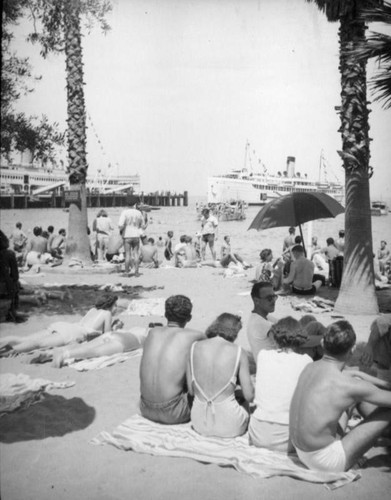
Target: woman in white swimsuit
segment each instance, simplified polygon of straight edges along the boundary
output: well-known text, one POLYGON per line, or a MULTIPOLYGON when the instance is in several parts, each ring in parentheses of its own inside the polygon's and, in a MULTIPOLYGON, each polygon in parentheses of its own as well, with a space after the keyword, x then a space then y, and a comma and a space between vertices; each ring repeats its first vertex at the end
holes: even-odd
POLYGON ((242 326, 240 317, 225 313, 218 317, 206 331, 207 339, 193 344, 187 371, 187 381, 189 393, 194 395, 194 400, 191 412, 191 419, 192 427, 199 433, 206 436, 233 437, 244 434, 247 429, 249 415, 245 408, 239 404, 235 397, 236 384, 240 384, 244 398, 247 402, 251 402, 254 396, 254 391, 250 376, 248 359, 246 353, 239 347, 233 344, 242 326))
POLYGON ((115 311, 118 297, 113 295, 106 295, 98 300, 94 307, 88 311, 86 315, 77 323, 59 322, 52 323, 47 328, 26 337, 11 336, 3 338, 0 342, 0 350, 11 346, 13 353, 18 353, 29 352, 36 349, 41 349, 59 347, 75 342, 79 343, 91 339, 111 330, 112 317, 115 311))

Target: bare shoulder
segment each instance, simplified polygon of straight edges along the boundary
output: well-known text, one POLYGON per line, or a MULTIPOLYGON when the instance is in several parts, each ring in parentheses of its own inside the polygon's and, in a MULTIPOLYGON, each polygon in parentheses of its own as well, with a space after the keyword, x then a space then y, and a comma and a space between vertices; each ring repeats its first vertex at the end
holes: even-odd
POLYGON ((358 378, 351 374, 345 373, 341 373, 341 377, 340 380, 343 387, 352 397, 357 398, 363 398, 368 395, 374 391, 378 390, 373 384, 365 380, 358 378))
POLYGON ((202 340, 206 339, 206 337, 204 333, 198 330, 187 328, 186 327, 183 331, 188 336, 195 340, 202 340))

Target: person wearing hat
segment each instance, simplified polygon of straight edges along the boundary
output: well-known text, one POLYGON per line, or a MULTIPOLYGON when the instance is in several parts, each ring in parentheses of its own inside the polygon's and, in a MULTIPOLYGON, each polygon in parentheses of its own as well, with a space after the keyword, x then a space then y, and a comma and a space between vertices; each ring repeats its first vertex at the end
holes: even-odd
MULTIPOLYGON (((255 400, 256 408, 250 419, 249 428, 249 443, 255 446, 289 453, 295 450, 289 438, 289 412, 291 400, 299 377, 304 368, 313 361, 308 354, 299 354, 298 350, 307 346, 307 341, 312 348, 315 340, 307 336, 301 324, 294 317, 289 316, 281 319, 271 327, 270 333, 273 337, 277 347, 272 350, 260 350, 257 359, 257 368, 255 388, 255 400)), ((320 343, 320 338, 316 338, 317 342, 320 343)))

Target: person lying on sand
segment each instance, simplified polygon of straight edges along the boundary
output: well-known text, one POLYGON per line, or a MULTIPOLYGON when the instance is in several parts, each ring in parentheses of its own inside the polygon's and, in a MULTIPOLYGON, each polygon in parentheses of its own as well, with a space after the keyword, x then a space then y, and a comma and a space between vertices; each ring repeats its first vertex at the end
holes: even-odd
POLYGON ((80 360, 129 352, 141 348, 144 344, 150 328, 140 327, 133 327, 128 330, 118 329, 103 334, 87 343, 72 345, 68 347, 54 350, 52 353, 45 353, 46 358, 39 357, 31 362, 44 362, 53 360, 53 366, 57 368, 61 368, 67 359, 80 360))
MULTIPOLYGON (((256 409, 250 418, 249 431, 249 443, 255 446, 275 450, 287 453, 294 452, 293 447, 289 439, 289 409, 292 397, 299 377, 304 368, 313 361, 309 355, 300 353, 298 349, 305 346, 312 339, 307 336, 300 322, 290 316, 281 319, 271 327, 270 333, 278 347, 274 350, 261 350, 258 355, 257 362, 255 397, 256 409)), ((320 343, 319 336, 316 341, 320 343)))
POLYGON ((302 372, 292 399, 290 410, 290 437, 301 462, 311 470, 341 472, 350 469, 364 453, 374 445, 377 439, 391 423, 391 399, 390 384, 370 376, 362 372, 343 370, 354 349, 356 338, 355 332, 349 322, 342 320, 331 324, 327 329, 323 339, 324 358, 308 365, 302 372), (340 420, 344 413, 354 405, 358 405, 359 412, 368 416, 339 440, 337 436, 340 420))
POLYGON ((29 352, 36 349, 41 349, 59 347, 75 342, 79 343, 93 338, 111 330, 112 318, 116 308, 116 304, 118 297, 114 295, 106 295, 98 300, 93 308, 89 310, 83 318, 78 323, 71 323, 62 321, 53 323, 45 329, 26 337, 11 336, 1 339, 0 344, 0 350, 7 349, 7 355, 10 348, 13 353, 18 353, 29 352))
POLYGON ((242 435, 246 432, 250 413, 235 399, 235 390, 238 383, 240 384, 244 398, 249 404, 254 399, 254 390, 251 380, 248 357, 241 347, 234 344, 242 325, 240 317, 227 313, 223 313, 208 327, 205 333, 208 340, 193 343, 187 368, 187 384, 190 394, 195 396, 191 411, 191 419, 192 427, 200 434, 206 436, 227 437, 234 437, 242 435))
POLYGON ((176 424, 190 421, 190 409, 186 385, 186 368, 191 346, 195 341, 204 339, 205 335, 200 331, 184 328, 191 319, 192 304, 188 297, 181 295, 176 295, 168 298, 165 303, 165 316, 168 322, 166 327, 158 327, 151 329, 145 342, 140 367, 140 411, 142 416, 152 421, 167 424, 176 424))

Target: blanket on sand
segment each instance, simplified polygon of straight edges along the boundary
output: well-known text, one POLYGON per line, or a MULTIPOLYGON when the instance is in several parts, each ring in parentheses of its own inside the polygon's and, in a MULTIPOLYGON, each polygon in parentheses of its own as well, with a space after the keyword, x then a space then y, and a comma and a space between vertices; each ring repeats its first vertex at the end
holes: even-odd
POLYGON ((151 298, 145 299, 135 300, 131 301, 127 309, 125 314, 129 315, 148 316, 152 315, 159 316, 164 316, 165 310, 164 311, 165 299, 163 298, 151 298))
POLYGON ((75 385, 75 382, 68 381, 66 382, 53 382, 49 380, 41 379, 31 379, 28 375, 20 374, 5 373, 0 376, 0 417, 21 407, 25 408, 39 401, 43 393, 51 389, 67 388, 75 385))
POLYGON ((141 356, 142 352, 142 348, 133 351, 122 353, 118 353, 111 355, 92 358, 80 360, 70 359, 65 359, 64 365, 68 366, 75 369, 80 372, 94 370, 99 370, 108 367, 112 366, 118 363, 121 363, 131 358, 141 356))
POLYGON ((248 474, 256 478, 265 478, 284 475, 303 480, 316 483, 327 483, 326 488, 333 489, 342 486, 360 477, 360 472, 352 471, 341 473, 318 472, 309 470, 302 465, 296 456, 281 453, 248 445, 248 434, 235 438, 222 438, 204 437, 192 430, 190 423, 168 426, 152 422, 138 415, 134 415, 121 424, 112 433, 102 432, 90 442, 97 445, 110 444, 124 451, 132 450, 136 452, 154 455, 189 458, 207 463, 211 463, 223 466, 232 466, 237 470, 248 474))

